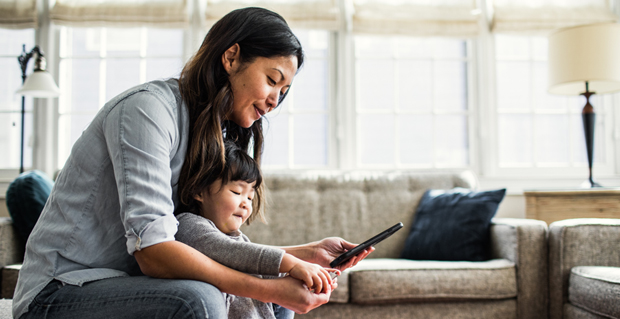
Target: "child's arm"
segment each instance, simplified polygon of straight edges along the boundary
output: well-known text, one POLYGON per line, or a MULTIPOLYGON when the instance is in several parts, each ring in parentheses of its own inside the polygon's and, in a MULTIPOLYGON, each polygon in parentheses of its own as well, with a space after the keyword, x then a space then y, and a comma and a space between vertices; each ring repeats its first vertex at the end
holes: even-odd
MULTIPOLYGON (((335 289, 335 283, 331 278, 328 269, 324 268, 319 265, 306 262, 290 254, 285 253, 280 264, 280 272, 287 273, 292 277, 303 281, 309 289, 313 289, 315 293, 327 292, 328 288, 335 289)), ((335 271, 339 275, 340 271, 333 269, 330 271, 335 271)))
POLYGON ((190 246, 219 263, 236 270, 250 274, 277 276, 279 273, 279 269, 282 257, 285 252, 279 248, 242 241, 237 241, 224 234, 215 227, 211 222, 204 218, 190 213, 187 213, 176 216, 179 221, 178 230, 175 235, 175 239, 190 246))

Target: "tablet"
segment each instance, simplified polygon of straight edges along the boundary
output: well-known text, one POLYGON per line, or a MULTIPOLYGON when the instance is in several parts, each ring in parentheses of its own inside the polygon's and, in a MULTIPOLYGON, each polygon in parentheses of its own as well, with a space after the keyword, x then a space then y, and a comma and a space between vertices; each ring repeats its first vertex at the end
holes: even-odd
POLYGON ((352 249, 342 254, 335 259, 330 263, 330 267, 334 268, 350 259, 366 249, 377 244, 383 240, 389 237, 404 226, 404 225, 400 222, 373 237, 352 249))

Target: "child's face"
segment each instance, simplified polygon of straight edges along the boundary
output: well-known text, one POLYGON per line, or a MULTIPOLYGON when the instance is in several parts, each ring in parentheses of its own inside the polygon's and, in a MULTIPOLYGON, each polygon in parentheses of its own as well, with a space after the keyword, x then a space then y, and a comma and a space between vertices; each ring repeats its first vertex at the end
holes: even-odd
POLYGON ((252 200, 254 197, 254 187, 255 183, 248 183, 244 181, 233 181, 228 183, 221 187, 221 180, 218 180, 210 186, 210 192, 206 190, 195 197, 201 204, 201 210, 204 217, 210 219, 217 227, 221 231, 227 234, 238 230, 252 213, 252 200))

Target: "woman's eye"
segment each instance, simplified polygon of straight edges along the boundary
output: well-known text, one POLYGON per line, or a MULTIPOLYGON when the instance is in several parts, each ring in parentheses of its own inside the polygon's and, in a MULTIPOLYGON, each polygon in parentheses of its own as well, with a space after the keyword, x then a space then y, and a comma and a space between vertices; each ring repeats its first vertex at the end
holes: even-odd
POLYGON ((275 85, 276 84, 276 80, 275 82, 271 77, 268 77, 268 80, 271 85, 275 85))

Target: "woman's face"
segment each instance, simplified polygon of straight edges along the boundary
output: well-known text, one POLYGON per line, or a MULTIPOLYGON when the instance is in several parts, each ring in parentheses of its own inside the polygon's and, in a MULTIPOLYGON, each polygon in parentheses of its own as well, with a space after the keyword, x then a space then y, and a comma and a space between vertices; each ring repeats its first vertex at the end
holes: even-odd
POLYGON ((222 58, 224 65, 230 76, 229 79, 231 84, 234 99, 232 113, 226 118, 247 129, 257 120, 277 106, 280 96, 288 90, 297 71, 297 56, 275 57, 270 58, 258 57, 251 63, 242 64, 239 60, 239 48, 237 44, 225 52, 222 58))

